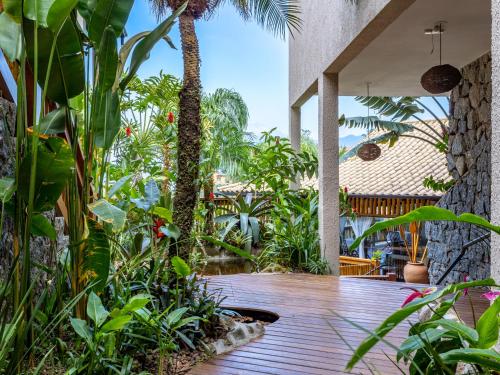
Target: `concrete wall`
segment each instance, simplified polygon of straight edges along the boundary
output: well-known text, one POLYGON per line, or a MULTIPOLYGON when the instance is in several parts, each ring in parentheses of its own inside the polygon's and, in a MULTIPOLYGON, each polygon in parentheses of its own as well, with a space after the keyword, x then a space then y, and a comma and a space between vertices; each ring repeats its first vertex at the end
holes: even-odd
MULTIPOLYGON (((500 130, 500 1, 496 0, 492 0, 492 83, 492 110, 491 114, 492 134, 492 151, 491 155, 492 173, 491 195, 493 198, 491 204, 491 219, 494 224, 500 225, 500 130)), ((500 281, 500 236, 493 233, 491 243, 491 274, 498 284, 500 281)))
MULTIPOLYGON (((451 93, 449 141, 448 145, 449 151, 447 156, 448 168, 456 183, 439 201, 438 206, 449 209, 457 214, 470 212, 490 219, 491 165, 491 57, 488 53, 462 69, 463 80, 451 93)), ((429 271, 431 283, 436 283, 459 253, 462 247, 467 243, 486 234, 487 230, 482 230, 474 226, 449 222, 435 222, 427 224, 429 259, 429 271)), ((444 283, 460 282, 467 275, 474 279, 484 279, 490 276, 490 252, 489 239, 469 248, 461 261, 448 276, 444 283)))
POLYGON ((289 98, 291 106, 301 104, 312 94, 317 92, 317 80, 323 72, 333 73, 338 72, 415 0, 301 0, 301 18, 303 22, 302 31, 289 39, 289 98))

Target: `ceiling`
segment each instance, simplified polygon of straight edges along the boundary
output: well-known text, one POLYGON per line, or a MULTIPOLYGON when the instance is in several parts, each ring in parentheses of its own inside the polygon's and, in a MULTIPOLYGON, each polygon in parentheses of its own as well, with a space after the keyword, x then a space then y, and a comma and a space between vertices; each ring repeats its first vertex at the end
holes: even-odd
POLYGON ((430 95, 420 85, 420 76, 432 66, 439 64, 439 36, 434 34, 434 53, 431 55, 432 39, 430 35, 425 35, 424 30, 432 27, 439 21, 446 21, 442 42, 443 64, 447 63, 459 68, 469 63, 490 50, 491 46, 491 0, 417 0, 390 25, 340 72, 339 79, 340 95, 366 95, 366 83, 370 81, 370 95, 381 96, 417 96, 430 95))

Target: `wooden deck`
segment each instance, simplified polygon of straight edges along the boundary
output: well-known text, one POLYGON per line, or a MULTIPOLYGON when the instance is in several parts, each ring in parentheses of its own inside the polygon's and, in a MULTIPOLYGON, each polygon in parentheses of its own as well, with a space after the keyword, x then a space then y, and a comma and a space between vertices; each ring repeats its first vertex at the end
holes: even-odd
MULTIPOLYGON (((260 308, 280 314, 280 319, 274 323, 267 326, 264 336, 228 354, 213 359, 196 367, 190 373, 194 375, 231 374, 342 374, 352 352, 349 346, 355 347, 367 335, 335 315, 333 311, 368 329, 373 329, 391 313, 399 307, 409 291, 400 289, 404 284, 394 282, 339 278, 331 276, 317 276, 301 274, 261 274, 256 275, 240 274, 209 277, 210 288, 221 288, 223 295, 227 296, 223 306, 260 308), (332 328, 339 332, 340 336, 332 328)), ((386 353, 392 357, 394 352, 388 345, 380 345, 365 358, 369 365, 374 366, 381 375, 401 374, 386 357, 386 353)), ((407 333, 407 326, 395 329, 387 337, 388 341, 398 345, 407 333)), ((459 309, 467 321, 471 319, 468 303, 464 300, 459 309)), ((365 365, 361 364, 351 372, 361 374, 371 373, 365 365)), ((475 292, 473 300, 484 309, 486 305, 475 292)))

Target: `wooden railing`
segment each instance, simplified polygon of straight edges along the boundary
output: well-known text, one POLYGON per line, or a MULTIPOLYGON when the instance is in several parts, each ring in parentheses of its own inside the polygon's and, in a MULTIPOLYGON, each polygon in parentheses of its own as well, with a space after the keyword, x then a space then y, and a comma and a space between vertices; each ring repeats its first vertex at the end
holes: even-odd
POLYGON ((378 217, 391 218, 403 215, 417 208, 428 205, 435 205, 439 199, 439 197, 412 197, 412 198, 393 196, 359 196, 353 195, 348 198, 350 204, 357 216, 364 217, 378 217))
POLYGON ((339 256, 340 268, 340 276, 363 275, 379 275, 380 271, 378 268, 380 264, 378 260, 366 259, 353 257, 343 256, 339 256))
MULTIPOLYGON (((439 199, 439 197, 415 197, 411 198, 392 196, 361 196, 353 195, 348 198, 351 205, 357 216, 364 217, 380 217, 391 218, 403 215, 417 208, 428 205, 435 205, 439 199)), ((217 215, 224 210, 217 210, 221 208, 227 209, 234 212, 235 208, 231 200, 225 197, 216 197, 213 202, 216 207, 216 215, 217 215)))

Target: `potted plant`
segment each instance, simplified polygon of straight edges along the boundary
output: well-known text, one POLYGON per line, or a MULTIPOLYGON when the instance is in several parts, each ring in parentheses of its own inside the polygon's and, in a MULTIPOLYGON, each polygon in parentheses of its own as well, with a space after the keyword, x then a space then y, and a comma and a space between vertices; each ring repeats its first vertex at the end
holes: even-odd
POLYGON ((409 230, 411 237, 411 241, 409 242, 406 237, 405 228, 402 224, 399 229, 409 259, 403 270, 405 282, 410 283, 418 283, 427 284, 429 281, 429 276, 427 266, 424 262, 426 257, 427 249, 425 249, 421 257, 419 257, 419 249, 420 231, 421 227, 420 223, 414 222, 409 224, 409 230))

